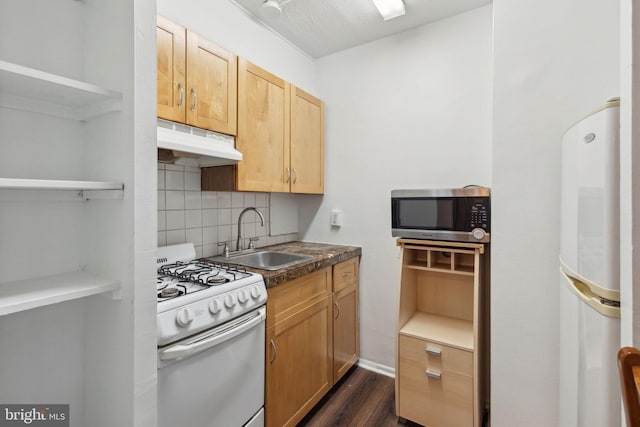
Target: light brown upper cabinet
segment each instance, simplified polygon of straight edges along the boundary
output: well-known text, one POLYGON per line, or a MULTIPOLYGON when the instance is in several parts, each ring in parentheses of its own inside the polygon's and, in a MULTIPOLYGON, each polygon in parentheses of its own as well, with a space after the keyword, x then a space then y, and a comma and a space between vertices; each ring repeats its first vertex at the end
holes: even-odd
POLYGON ((202 169, 202 190, 225 191, 290 192, 295 193, 322 194, 324 190, 324 106, 323 102, 280 78, 240 57, 238 63, 238 130, 235 147, 243 154, 243 160, 236 165, 202 169))
POLYGON ((237 125, 237 56, 232 53, 159 15, 157 21, 158 117, 235 136, 237 125))
POLYGON ((243 159, 237 166, 237 189, 242 191, 289 192, 289 184, 286 172, 289 168, 290 133, 288 124, 290 120, 290 85, 283 80, 240 57, 238 71, 238 118, 239 123, 236 143, 236 147, 243 155, 243 159))
POLYGON ((291 192, 296 193, 322 194, 324 190, 324 106, 321 100, 295 87, 291 86, 291 142, 290 146, 291 192))
POLYGON ((186 29, 158 15, 157 20, 157 93, 158 117, 173 121, 184 123, 186 119, 185 100, 185 77, 186 29))

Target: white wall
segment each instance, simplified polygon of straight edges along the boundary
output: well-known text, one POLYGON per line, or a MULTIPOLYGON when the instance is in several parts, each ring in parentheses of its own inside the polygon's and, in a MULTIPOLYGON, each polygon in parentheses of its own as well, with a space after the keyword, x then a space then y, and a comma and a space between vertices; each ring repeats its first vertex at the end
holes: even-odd
POLYGON ((282 78, 310 93, 315 94, 315 81, 314 62, 310 57, 263 26, 258 24, 230 1, 192 0, 157 0, 157 9, 158 13, 189 29, 282 78))
POLYGON ((362 245, 360 306, 362 358, 394 369, 397 288, 399 271, 398 251, 390 229, 390 191, 395 188, 437 187, 457 187, 469 184, 490 185, 491 163, 490 127, 491 117, 491 7, 487 6, 443 21, 332 55, 318 60, 317 69, 319 95, 326 103, 325 196, 300 196, 300 236, 305 240, 362 245), (329 215, 332 207, 343 210, 344 224, 339 230, 329 227, 329 215))
POLYGON ((558 358, 559 290, 558 257, 560 138, 568 126, 619 92, 618 3, 610 0, 565 0, 560 2, 548 0, 494 0, 494 83, 492 235, 492 296, 491 300, 492 352, 492 369, 491 418, 493 426, 552 426, 558 424, 558 358))

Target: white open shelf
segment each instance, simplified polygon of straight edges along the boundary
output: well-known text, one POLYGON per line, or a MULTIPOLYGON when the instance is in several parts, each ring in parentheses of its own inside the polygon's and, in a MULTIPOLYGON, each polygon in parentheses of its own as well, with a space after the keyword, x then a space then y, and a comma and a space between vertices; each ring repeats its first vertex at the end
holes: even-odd
POLYGON ((84 82, 45 72, 5 61, 0 60, 0 105, 9 108, 40 113, 66 118, 80 120, 86 120, 113 111, 121 110, 122 97, 121 93, 84 82))
POLYGON ((66 273, 0 284, 0 316, 80 298, 119 290, 121 286, 119 281, 102 278, 83 271, 66 273))
POLYGON ((21 179, 0 178, 0 189, 23 189, 46 190, 123 190, 124 184, 119 182, 86 181, 64 180, 21 179))

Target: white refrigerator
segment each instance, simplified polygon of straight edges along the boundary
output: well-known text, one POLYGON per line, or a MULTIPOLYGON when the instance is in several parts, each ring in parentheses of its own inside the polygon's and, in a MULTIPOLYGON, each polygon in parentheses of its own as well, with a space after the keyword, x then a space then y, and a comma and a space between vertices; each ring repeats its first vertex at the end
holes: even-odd
POLYGON ((560 259, 560 318, 559 427, 617 427, 621 425, 621 403, 617 364, 617 352, 620 346, 619 239, 619 100, 614 98, 574 125, 562 136, 560 259))

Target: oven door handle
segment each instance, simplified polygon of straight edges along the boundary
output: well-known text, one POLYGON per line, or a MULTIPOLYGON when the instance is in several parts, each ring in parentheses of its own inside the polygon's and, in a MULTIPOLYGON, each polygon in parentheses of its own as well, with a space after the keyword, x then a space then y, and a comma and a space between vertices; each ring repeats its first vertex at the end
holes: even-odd
POLYGON ((188 344, 176 344, 159 351, 159 359, 163 361, 169 361, 184 358, 218 345, 239 335, 253 328, 264 321, 266 317, 266 311, 264 307, 257 310, 256 316, 219 333, 215 333, 208 337, 188 344))

